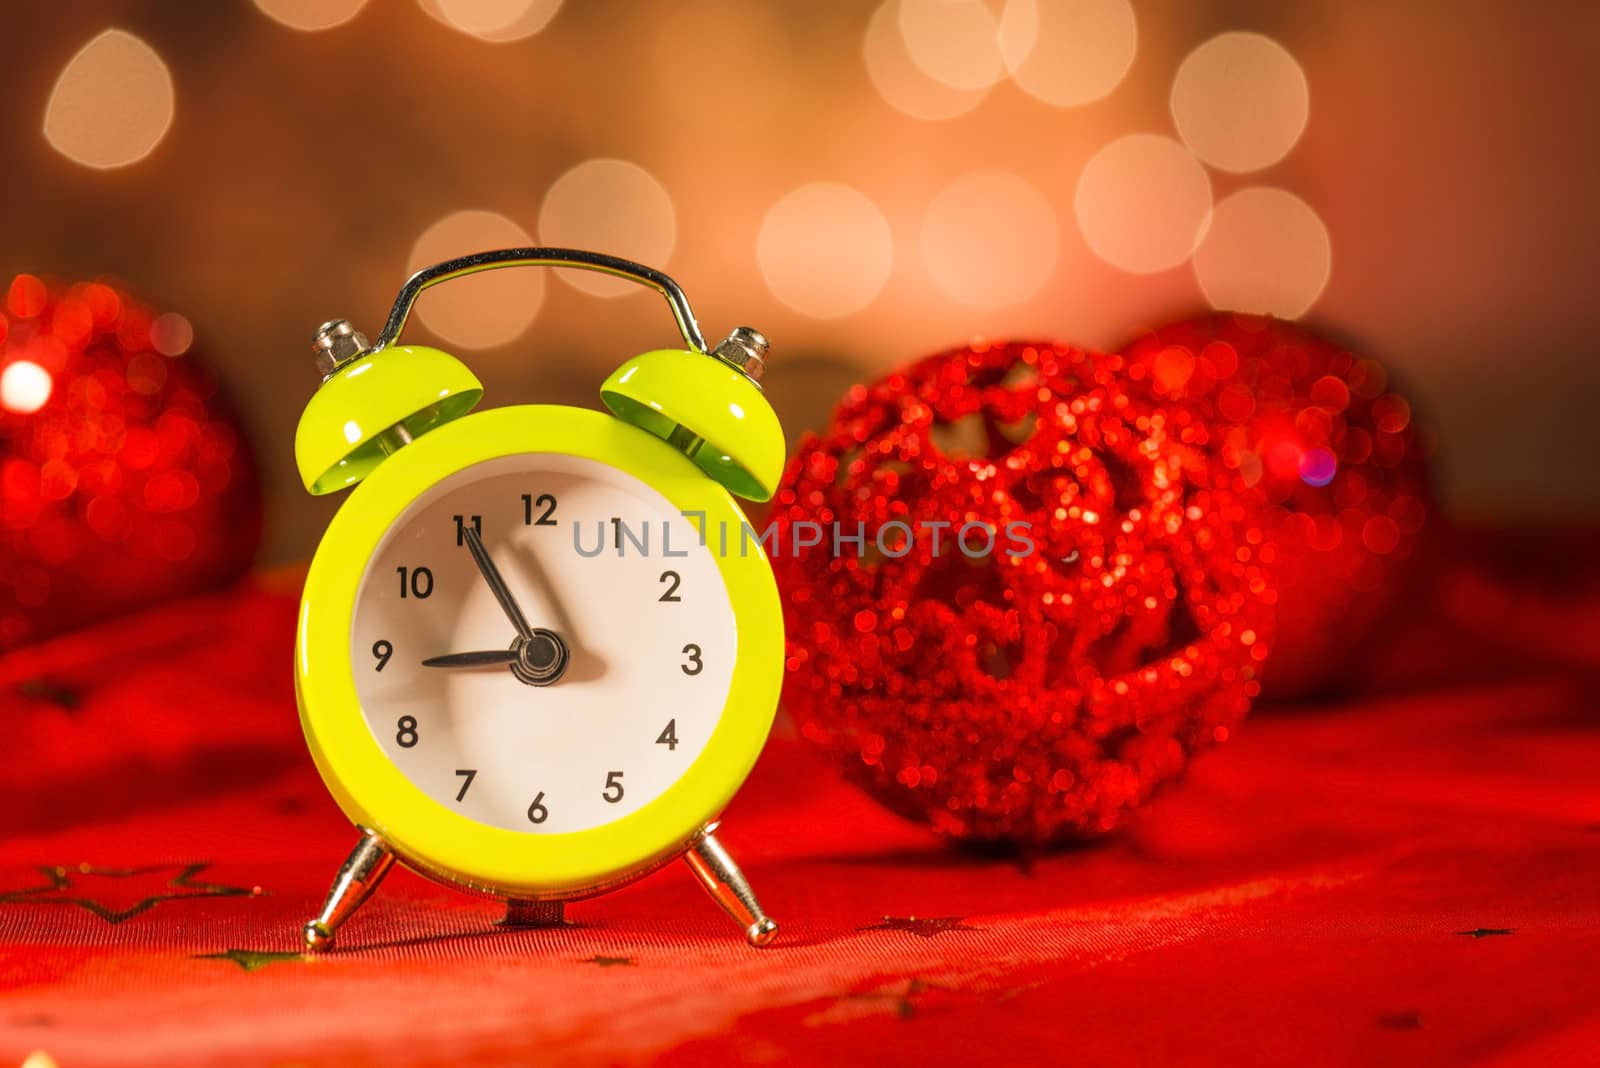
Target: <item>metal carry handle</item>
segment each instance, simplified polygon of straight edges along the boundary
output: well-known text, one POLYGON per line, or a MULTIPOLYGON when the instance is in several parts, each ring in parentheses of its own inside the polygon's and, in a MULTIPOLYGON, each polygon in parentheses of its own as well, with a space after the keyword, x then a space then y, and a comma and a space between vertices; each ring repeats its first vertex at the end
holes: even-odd
POLYGON ((415 302, 422 292, 433 285, 481 271, 520 266, 567 267, 597 271, 634 281, 656 290, 665 297, 687 346, 698 353, 709 354, 709 349, 683 291, 673 279, 658 270, 620 258, 590 251, 560 248, 531 247, 495 250, 477 253, 442 262, 419 270, 408 279, 399 292, 384 327, 375 342, 359 355, 366 356, 381 352, 398 340, 415 302))

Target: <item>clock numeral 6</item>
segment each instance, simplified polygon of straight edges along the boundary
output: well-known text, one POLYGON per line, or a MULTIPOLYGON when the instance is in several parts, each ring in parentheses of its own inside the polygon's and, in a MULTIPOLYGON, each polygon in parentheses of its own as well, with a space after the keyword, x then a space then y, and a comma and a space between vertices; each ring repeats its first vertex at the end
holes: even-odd
POLYGON ((606 802, 614 804, 620 802, 624 795, 624 789, 621 780, 623 776, 623 771, 610 771, 607 776, 606 785, 602 797, 606 802))
POLYGON ((417 745, 419 740, 418 729, 418 722, 415 717, 408 715, 398 718, 396 740, 397 744, 404 748, 411 748, 417 745))
POLYGON ((396 568, 400 581, 400 595, 403 600, 409 596, 419 599, 425 599, 431 596, 435 584, 431 570, 425 566, 411 569, 402 566, 396 568))
POLYGON ((466 523, 469 519, 474 531, 482 538, 482 516, 476 514, 468 516, 458 514, 453 516, 455 527, 456 547, 462 547, 466 545, 465 532, 466 523))
POLYGON ((524 506, 525 525, 556 526, 558 522, 553 518, 557 503, 556 497, 550 494, 541 494, 536 497, 530 494, 523 494, 521 498, 524 506), (536 505, 544 510, 536 519, 534 515, 534 509, 536 505))
POLYGON ((675 751, 678 744, 678 739, 675 727, 675 718, 668 722, 656 740, 655 744, 668 746, 669 751, 675 751))
POLYGON ((381 672, 390 660, 393 652, 392 643, 384 639, 379 639, 372 645, 372 654, 377 661, 375 670, 381 672))
POLYGON ((661 574, 659 580, 661 584, 670 584, 657 600, 661 602, 681 602, 682 598, 677 594, 681 583, 681 576, 676 571, 668 570, 661 574))
POLYGON ((689 643, 683 647, 682 652, 687 658, 687 662, 679 666, 684 674, 690 676, 696 676, 703 670, 702 649, 697 644, 689 643))
POLYGON ((548 809, 543 803, 545 795, 542 791, 533 799, 527 813, 530 823, 541 824, 547 820, 549 815, 548 809))

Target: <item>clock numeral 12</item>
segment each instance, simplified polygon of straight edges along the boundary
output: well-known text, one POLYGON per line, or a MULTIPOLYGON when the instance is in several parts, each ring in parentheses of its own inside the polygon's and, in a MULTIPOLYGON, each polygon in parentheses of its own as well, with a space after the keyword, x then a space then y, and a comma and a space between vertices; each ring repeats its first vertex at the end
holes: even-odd
POLYGON ((536 497, 530 494, 522 494, 521 498, 524 506, 525 525, 554 526, 558 525, 553 516, 557 506, 557 498, 550 494, 541 494, 536 497), (544 510, 536 519, 533 512, 536 505, 544 510))
POLYGON ((453 516, 455 526, 456 544, 459 548, 466 544, 465 533, 466 520, 470 520, 473 530, 482 538, 482 515, 474 515, 466 516, 458 514, 453 516))

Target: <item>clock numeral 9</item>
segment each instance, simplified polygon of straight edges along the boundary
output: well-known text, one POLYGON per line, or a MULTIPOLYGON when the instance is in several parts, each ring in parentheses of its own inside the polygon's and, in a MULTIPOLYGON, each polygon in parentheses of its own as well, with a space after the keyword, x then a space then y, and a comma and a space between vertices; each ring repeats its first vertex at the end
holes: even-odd
POLYGON ((668 570, 661 574, 659 580, 661 584, 670 584, 657 600, 661 602, 679 603, 683 599, 677 594, 681 584, 681 576, 676 571, 668 570))
POLYGON ((456 546, 461 547, 466 545, 465 532, 466 523, 469 519, 475 533, 482 537, 482 520, 481 515, 473 515, 467 516, 458 514, 453 516, 455 526, 456 546))
POLYGON ((676 734, 675 719, 670 720, 658 737, 655 744, 668 746, 669 751, 675 751, 679 741, 676 734))
POLYGON ((606 802, 614 804, 620 802, 624 795, 624 789, 621 780, 623 775, 623 771, 610 771, 607 776, 606 785, 602 797, 606 802))
POLYGON ((685 675, 694 676, 700 674, 703 669, 702 650, 697 644, 689 643, 683 647, 682 652, 688 658, 686 663, 679 666, 685 675))
POLYGON ((374 670, 381 672, 390 660, 393 652, 392 643, 387 640, 379 639, 372 646, 372 655, 378 660, 374 670))
POLYGON ((523 494, 521 498, 524 505, 525 525, 554 526, 558 525, 553 516, 557 505, 557 499, 552 494, 540 494, 536 498, 530 494, 523 494), (544 509, 537 519, 534 516, 534 509, 536 505, 544 509))
POLYGON ((530 823, 541 824, 547 820, 549 815, 548 809, 543 803, 545 795, 542 791, 533 799, 527 813, 530 823))
POLYGON ((411 748, 416 746, 419 740, 418 729, 418 722, 415 717, 408 715, 398 718, 397 725, 396 743, 403 748, 411 748))
POLYGON ((411 569, 402 566, 396 568, 400 581, 400 595, 403 600, 409 596, 419 599, 427 599, 433 591, 434 581, 431 570, 425 566, 411 569))

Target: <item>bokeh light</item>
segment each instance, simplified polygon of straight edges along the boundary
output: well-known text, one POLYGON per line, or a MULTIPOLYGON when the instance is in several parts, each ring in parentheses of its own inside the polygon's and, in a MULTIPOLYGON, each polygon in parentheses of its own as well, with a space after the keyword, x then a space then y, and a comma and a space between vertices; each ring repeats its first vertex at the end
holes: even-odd
POLYGON ((1058 220, 1047 198, 1019 175, 1000 171, 977 171, 960 177, 942 189, 929 204, 922 224, 921 247, 927 270, 937 286, 956 301, 973 307, 996 308, 1019 304, 1033 296, 1051 276, 1059 251, 1058 220))
POLYGON ((1101 99, 1115 89, 1130 68, 1137 50, 1137 21, 1129 0, 1007 0, 999 22, 999 40, 1003 58, 1017 85, 1032 96, 1057 107, 1079 106, 1101 99))
POLYGON ((971 111, 983 98, 988 89, 957 89, 928 76, 913 62, 900 26, 900 0, 885 0, 869 19, 863 39, 863 57, 871 80, 878 93, 890 106, 912 117, 925 120, 948 119, 971 111))
POLYGON ((1172 268, 1189 259, 1205 231, 1212 203, 1211 183, 1202 165, 1181 145, 1169 138, 1148 134, 1134 134, 1120 138, 1101 149, 1086 165, 1076 188, 1075 209, 1079 225, 1091 249, 1106 262, 1131 273, 1154 273, 1172 268))
POLYGON ((163 356, 173 357, 183 355, 191 347, 194 337, 193 326, 187 318, 179 313, 169 312, 155 318, 150 327, 150 339, 152 347, 163 356))
POLYGON ((1005 64, 1000 52, 997 20, 990 8, 980 0, 898 0, 898 24, 908 57, 917 68, 934 80, 956 89, 975 90, 990 87, 1005 73, 1005 64))
POLYGON ((816 182, 797 188, 780 199, 765 215, 757 240, 757 257, 761 272, 774 296, 791 309, 815 318, 828 319, 851 315, 871 302, 887 282, 893 262, 893 245, 889 224, 880 210, 867 196, 850 186, 833 182, 816 182))
POLYGON ((562 0, 419 0, 421 8, 431 16, 454 29, 487 42, 503 43, 525 39, 541 31, 555 17, 562 5, 562 0))
MULTIPOLYGON (((547 191, 539 216, 538 231, 544 245, 597 249, 657 268, 664 268, 675 246, 677 221, 671 196, 657 179, 637 164, 617 159, 601 158, 585 161, 560 176, 547 191)), ((614 297, 642 292, 639 286, 625 280, 590 271, 564 270, 556 272, 564 281, 593 296, 614 297)))
MULTIPOLYGON (((498 270, 477 273, 425 293, 416 306, 417 317, 431 330, 452 344, 467 348, 489 348, 509 342, 521 334, 533 321, 543 300, 545 272, 529 270, 498 270)), ((527 233, 508 217, 491 211, 463 210, 447 216, 432 225, 417 239, 408 262, 408 271, 473 252, 506 247, 524 247, 534 244, 527 233)))
POLYGON ((27 360, 17 360, 0 371, 0 406, 8 411, 21 414, 32 413, 43 407, 50 397, 53 387, 53 380, 48 370, 37 363, 27 360))
POLYGON ((14 277, 7 291, 6 305, 11 314, 23 319, 36 317, 43 311, 48 299, 48 290, 41 279, 33 275, 22 273, 14 277))
POLYGON ((1238 173, 1262 169, 1280 161, 1296 143, 1308 121, 1309 93, 1306 77, 1293 56, 1277 41, 1257 33, 1230 32, 1218 35, 1198 46, 1182 61, 1174 80, 1169 106, 1181 139, 1198 158, 1221 170, 1238 173))
POLYGON ((1302 481, 1311 486, 1322 487, 1331 483, 1338 469, 1337 460, 1333 453, 1325 447, 1317 446, 1306 451, 1299 459, 1298 472, 1302 481))
POLYGON ((161 141, 173 119, 175 94, 168 66, 148 44, 123 30, 111 29, 94 38, 68 61, 53 87, 46 106, 43 127, 45 138, 59 153, 89 168, 106 169, 126 166, 146 157, 161 141))
POLYGON ((1285 190, 1253 186, 1230 195, 1216 205, 1209 231, 1194 258, 1195 275, 1205 296, 1213 308, 1273 315, 1290 320, 1304 314, 1318 300, 1331 274, 1331 245, 1327 228, 1309 204, 1285 190))
POLYGON ((312 32, 330 29, 343 24, 354 18, 366 4, 367 0, 253 0, 256 7, 269 17, 283 25, 296 30, 312 32))

